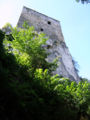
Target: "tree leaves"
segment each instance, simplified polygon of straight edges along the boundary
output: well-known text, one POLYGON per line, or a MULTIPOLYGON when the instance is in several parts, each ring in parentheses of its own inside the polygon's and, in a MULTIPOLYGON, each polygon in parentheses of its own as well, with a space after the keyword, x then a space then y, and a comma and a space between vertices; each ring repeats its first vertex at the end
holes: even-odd
MULTIPOLYGON (((69 119, 70 120, 76 120, 77 117, 79 113, 83 113, 87 114, 87 112, 90 116, 90 83, 84 79, 83 79, 78 83, 71 81, 67 78, 61 77, 58 75, 53 75, 51 74, 52 70, 53 67, 57 66, 57 59, 53 62, 55 63, 50 63, 46 62, 47 54, 45 50, 42 46, 47 43, 46 42, 47 38, 46 37, 43 33, 37 33, 34 29, 33 27, 29 27, 28 25, 24 24, 23 28, 24 29, 15 27, 16 28, 12 28, 11 27, 12 31, 10 34, 12 37, 5 35, 1 37, 0 50, 0 73, 1 88, 2 88, 0 92, 1 98, 3 98, 3 100, 0 105, 0 111, 2 107, 4 109, 3 116, 7 115, 6 116, 6 118, 11 119, 15 118, 16 119, 22 120, 18 118, 20 117, 27 120, 31 119, 33 120, 37 118, 40 120, 47 120, 45 119, 54 120, 61 120, 59 119, 65 120, 69 119), (7 93, 11 94, 9 95, 9 97, 7 93), (10 111, 9 109, 7 110, 10 106, 10 111), (14 97, 14 99, 10 99, 14 97), (7 100, 4 98, 8 98, 7 100), (9 115, 6 114, 9 113, 9 115), (3 37, 6 36, 5 38, 3 37), (12 49, 9 48, 11 47, 12 49)), ((1 33, 0 35, 2 35, 2 31, 1 33)))
POLYGON ((90 3, 90 0, 77 0, 75 1, 79 2, 81 1, 84 5, 85 1, 86 3, 90 3))

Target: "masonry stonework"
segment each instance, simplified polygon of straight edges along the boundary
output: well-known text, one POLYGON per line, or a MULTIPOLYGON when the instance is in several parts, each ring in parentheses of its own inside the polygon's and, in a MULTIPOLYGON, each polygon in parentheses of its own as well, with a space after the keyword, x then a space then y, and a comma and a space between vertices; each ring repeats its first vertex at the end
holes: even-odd
POLYGON ((76 71, 72 60, 72 56, 71 56, 67 46, 66 47, 66 43, 65 43, 61 28, 60 23, 59 21, 42 14, 35 11, 29 8, 25 7, 24 6, 18 22, 18 27, 22 27, 23 23, 26 21, 29 25, 30 26, 34 26, 35 30, 38 32, 44 32, 49 38, 47 42, 48 46, 47 44, 47 49, 50 54, 49 56, 48 54, 48 59, 47 57, 48 62, 52 62, 56 57, 59 57, 59 63, 60 63, 58 67, 54 73, 54 74, 58 74, 65 77, 70 78, 70 79, 78 82, 80 80, 78 75, 76 71))

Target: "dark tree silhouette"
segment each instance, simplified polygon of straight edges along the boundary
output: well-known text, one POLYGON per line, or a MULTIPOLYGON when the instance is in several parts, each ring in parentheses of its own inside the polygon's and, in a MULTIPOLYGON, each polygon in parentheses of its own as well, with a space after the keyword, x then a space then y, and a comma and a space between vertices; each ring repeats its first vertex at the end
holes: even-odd
POLYGON ((90 3, 90 0, 77 0, 75 1, 79 2, 81 1, 84 5, 85 1, 86 3, 90 3))

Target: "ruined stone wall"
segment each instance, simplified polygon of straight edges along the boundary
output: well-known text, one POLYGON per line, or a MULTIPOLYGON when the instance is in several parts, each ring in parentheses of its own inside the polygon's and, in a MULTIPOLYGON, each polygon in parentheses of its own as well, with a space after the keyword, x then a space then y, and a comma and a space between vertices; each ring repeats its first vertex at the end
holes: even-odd
POLYGON ((47 59, 50 62, 52 62, 55 58, 59 56, 60 57, 59 60, 60 64, 54 73, 54 74, 58 74, 63 76, 66 77, 70 78, 72 80, 79 81, 79 77, 76 71, 75 70, 72 60, 72 57, 69 52, 68 48, 65 43, 61 28, 60 23, 59 21, 42 14, 35 11, 31 9, 25 7, 24 6, 20 17, 18 23, 18 27, 22 27, 22 26, 24 22, 24 21, 28 21, 27 22, 30 26, 34 26, 36 31, 39 32, 44 32, 49 38, 49 40, 47 42, 48 45, 47 46, 48 52, 50 52, 50 54, 47 59))

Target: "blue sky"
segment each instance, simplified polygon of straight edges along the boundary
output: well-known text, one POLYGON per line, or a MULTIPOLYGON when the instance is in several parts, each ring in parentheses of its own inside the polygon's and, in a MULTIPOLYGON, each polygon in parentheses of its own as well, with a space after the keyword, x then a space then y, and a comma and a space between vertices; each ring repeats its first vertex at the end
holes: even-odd
POLYGON ((60 21, 64 38, 72 56, 78 63, 79 65, 79 75, 86 78, 90 79, 90 52, 89 54, 90 50, 90 4, 84 4, 78 3, 74 0, 0 0, 0 27, 4 26, 4 24, 8 22, 12 24, 14 26, 16 25, 20 15, 23 6, 26 6, 39 12, 47 15, 60 21))

